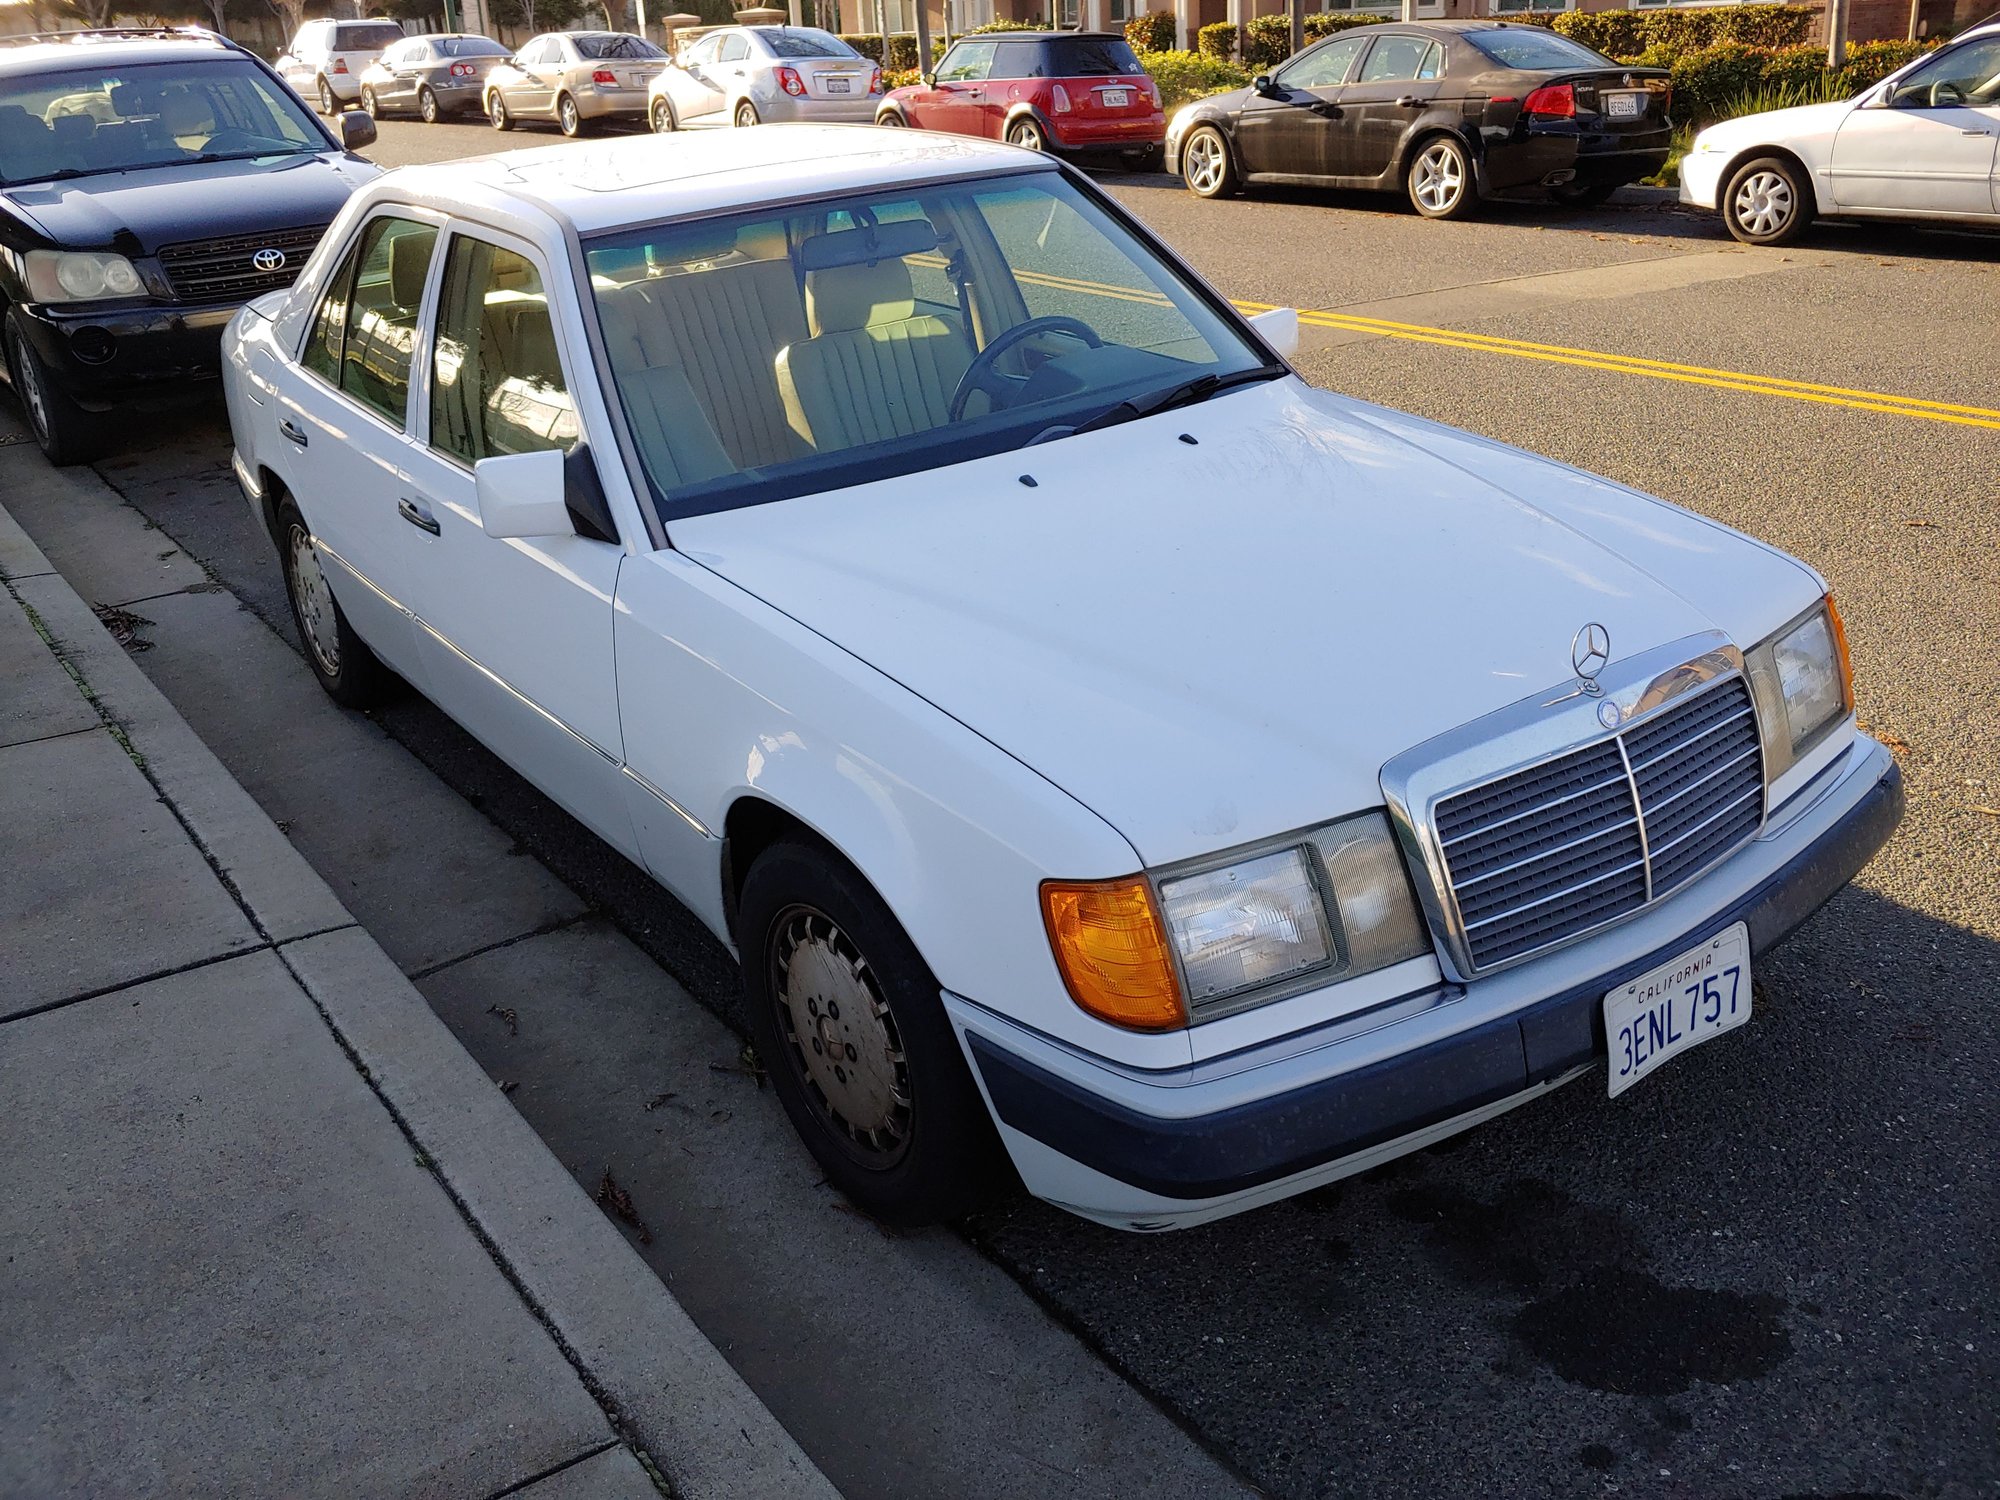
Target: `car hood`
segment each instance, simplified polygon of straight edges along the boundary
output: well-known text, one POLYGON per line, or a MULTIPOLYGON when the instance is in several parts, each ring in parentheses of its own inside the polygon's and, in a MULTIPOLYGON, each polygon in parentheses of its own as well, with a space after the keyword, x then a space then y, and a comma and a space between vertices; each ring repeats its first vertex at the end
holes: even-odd
POLYGON ((1853 107, 1852 100, 1793 107, 1738 117, 1709 127, 1699 134, 1703 142, 1723 142, 1741 144, 1774 142, 1832 134, 1853 107))
POLYGON ((680 520, 670 527, 674 546, 904 684, 1067 791, 1120 831, 1146 865, 1168 864, 1380 804, 1379 768, 1392 755, 1466 721, 1570 679, 1572 638, 1587 621, 1606 626, 1616 658, 1719 627, 1747 646, 1809 604, 1819 583, 1800 563, 1700 517, 1525 453, 1313 389, 1287 377, 1149 419, 872 486, 680 520))
POLYGON ((151 254, 165 244, 330 222, 353 190, 379 174, 380 168, 347 152, 330 152, 131 170, 7 189, 4 197, 55 246, 112 250, 130 256, 151 254))

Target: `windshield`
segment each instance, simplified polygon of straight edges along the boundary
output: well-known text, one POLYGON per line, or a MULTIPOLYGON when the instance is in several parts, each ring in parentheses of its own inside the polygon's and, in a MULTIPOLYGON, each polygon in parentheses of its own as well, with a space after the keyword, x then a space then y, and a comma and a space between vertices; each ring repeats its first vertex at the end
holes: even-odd
POLYGON ((1530 71, 1617 67, 1610 59, 1562 35, 1535 26, 1466 33, 1466 37, 1483 53, 1503 67, 1530 71))
POLYGON ((573 38, 577 49, 582 58, 596 60, 622 60, 663 58, 666 54, 653 44, 635 36, 614 34, 610 35, 584 35, 573 38))
POLYGON ((254 66, 226 57, 115 68, 82 68, 0 79, 0 183, 7 184, 183 164, 200 160, 327 151, 332 147, 302 102, 254 66))
POLYGON ((811 29, 784 29, 766 28, 760 33, 766 46, 774 56, 785 58, 858 57, 856 51, 827 32, 811 29))
POLYGON ((435 38, 432 44, 439 54, 446 57, 466 57, 505 56, 509 55, 508 49, 497 42, 484 37, 459 36, 435 38))
POLYGON ((911 473, 1067 436, 1073 429, 1138 415, 1160 399, 1198 400, 1233 382, 1285 373, 1243 335, 1237 322, 1138 239, 1090 194, 1051 170, 818 200, 811 207, 631 230, 585 242, 605 350, 640 459, 663 516, 697 514, 911 473))

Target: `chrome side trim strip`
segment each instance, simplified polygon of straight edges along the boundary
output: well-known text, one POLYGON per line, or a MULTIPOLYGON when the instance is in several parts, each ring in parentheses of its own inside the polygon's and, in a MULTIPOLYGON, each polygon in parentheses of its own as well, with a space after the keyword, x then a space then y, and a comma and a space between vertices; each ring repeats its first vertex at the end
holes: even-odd
POLYGON ((514 687, 496 673, 472 657, 421 617, 412 616, 414 622, 433 639, 505 692, 554 727, 594 752, 608 764, 623 769, 620 757, 582 734, 514 687))
POLYGON ((346 573, 408 619, 412 612, 400 601, 383 589, 315 533, 312 539, 316 549, 334 560, 346 573))
POLYGON ((719 837, 679 804, 626 763, 621 768, 622 772, 639 787, 656 799, 703 837, 711 840, 719 837))

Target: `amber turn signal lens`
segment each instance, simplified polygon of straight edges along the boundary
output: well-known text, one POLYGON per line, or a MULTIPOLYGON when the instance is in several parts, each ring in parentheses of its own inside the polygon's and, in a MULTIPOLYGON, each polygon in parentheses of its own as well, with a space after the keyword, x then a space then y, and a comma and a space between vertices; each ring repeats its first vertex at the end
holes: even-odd
POLYGON ((1843 695, 1844 712, 1853 713, 1855 706, 1852 665, 1844 626, 1833 595, 1829 592, 1825 595, 1824 602, 1833 641, 1836 649, 1843 695))
POLYGON ((1187 1015, 1163 926, 1146 881, 1138 876, 1103 882, 1045 882, 1041 888, 1043 910, 1056 961, 1072 997, 1081 1008, 1100 1019, 1132 1029, 1156 1031, 1185 1026, 1187 1015))

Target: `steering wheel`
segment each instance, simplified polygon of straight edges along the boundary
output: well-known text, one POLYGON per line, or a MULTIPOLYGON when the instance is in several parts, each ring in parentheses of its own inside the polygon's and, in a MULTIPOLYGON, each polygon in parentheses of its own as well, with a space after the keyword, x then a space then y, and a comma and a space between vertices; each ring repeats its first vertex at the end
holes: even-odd
POLYGON ((1103 347, 1103 340, 1089 325, 1074 317, 1055 315, 1029 319, 1003 332, 976 354, 959 382, 948 407, 948 421, 954 423, 962 419, 968 398, 977 389, 996 401, 1004 392, 994 368, 1001 357, 1037 333, 1056 332, 1076 336, 1092 349, 1103 347))
POLYGON ((242 154, 264 150, 278 151, 286 149, 269 137, 238 128, 226 128, 217 131, 207 137, 201 148, 202 153, 242 154))
POLYGON ((1967 94, 1960 84, 1952 80, 1940 79, 1931 86, 1929 94, 1929 105, 1934 108, 1961 106, 1967 102, 1967 94))

